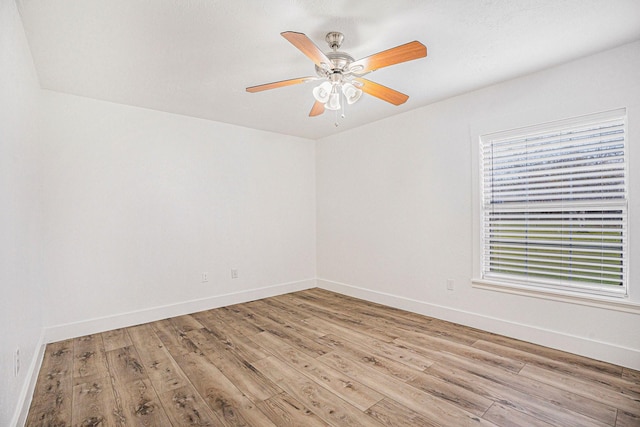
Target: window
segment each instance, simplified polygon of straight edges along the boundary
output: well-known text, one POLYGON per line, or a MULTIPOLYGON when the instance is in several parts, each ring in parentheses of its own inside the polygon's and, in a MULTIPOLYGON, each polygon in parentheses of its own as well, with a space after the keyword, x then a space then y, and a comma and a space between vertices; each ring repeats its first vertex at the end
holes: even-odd
POLYGON ((627 205, 626 156, 626 113, 625 109, 481 136, 480 146, 481 224, 481 279, 519 286, 553 288, 567 291, 623 297, 627 295, 627 205))

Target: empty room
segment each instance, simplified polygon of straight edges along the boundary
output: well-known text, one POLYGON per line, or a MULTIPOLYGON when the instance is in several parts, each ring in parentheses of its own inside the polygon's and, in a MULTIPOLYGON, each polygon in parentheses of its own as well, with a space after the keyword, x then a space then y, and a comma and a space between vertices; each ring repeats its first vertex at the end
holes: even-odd
POLYGON ((640 208, 640 3, 636 0, 367 0, 65 0, 0 0, 0 426, 640 426, 640 222, 632 220, 640 208))

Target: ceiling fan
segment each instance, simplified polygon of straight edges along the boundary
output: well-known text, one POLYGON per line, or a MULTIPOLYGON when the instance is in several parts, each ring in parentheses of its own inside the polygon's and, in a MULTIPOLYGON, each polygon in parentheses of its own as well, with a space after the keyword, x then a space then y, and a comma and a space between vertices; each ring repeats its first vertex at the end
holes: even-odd
POLYGON ((341 32, 330 32, 324 37, 332 51, 325 54, 303 33, 288 31, 280 34, 314 62, 317 76, 302 77, 248 87, 245 91, 253 93, 302 83, 317 80, 323 80, 321 84, 313 89, 313 94, 315 102, 309 114, 310 117, 321 115, 326 109, 340 111, 344 103, 353 104, 360 98, 363 92, 395 105, 403 104, 410 97, 402 93, 382 85, 363 78, 367 74, 381 68, 427 56, 427 48, 418 41, 410 42, 355 61, 351 55, 338 50, 345 38, 341 32))

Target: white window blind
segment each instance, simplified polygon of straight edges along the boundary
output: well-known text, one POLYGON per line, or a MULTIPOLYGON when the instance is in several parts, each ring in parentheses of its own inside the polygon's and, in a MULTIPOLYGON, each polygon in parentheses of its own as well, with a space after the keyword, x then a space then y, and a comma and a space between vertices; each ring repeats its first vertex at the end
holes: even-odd
POLYGON ((626 295, 627 258, 626 119, 624 109, 611 112, 481 137, 482 233, 482 278, 520 284, 560 288, 604 294, 626 295))

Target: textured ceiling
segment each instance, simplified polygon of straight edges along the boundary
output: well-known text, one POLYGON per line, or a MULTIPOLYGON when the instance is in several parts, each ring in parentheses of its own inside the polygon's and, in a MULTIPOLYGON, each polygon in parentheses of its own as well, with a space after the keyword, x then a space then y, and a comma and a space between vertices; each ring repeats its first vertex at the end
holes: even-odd
POLYGON ((352 128, 459 94, 640 39, 640 0, 213 0, 17 0, 42 88, 314 139, 352 128), (322 50, 329 50, 323 38, 328 31, 342 31, 346 37, 341 49, 357 59, 416 39, 428 48, 428 57, 375 71, 366 78, 411 95, 406 104, 397 107, 366 95, 347 110, 347 116, 336 129, 332 111, 311 119, 307 115, 313 103, 313 82, 252 94, 245 92, 247 86, 314 74, 314 64, 280 35, 284 30, 306 33, 322 50))

